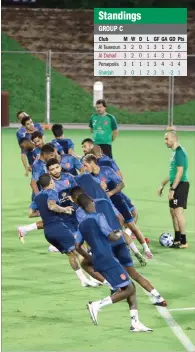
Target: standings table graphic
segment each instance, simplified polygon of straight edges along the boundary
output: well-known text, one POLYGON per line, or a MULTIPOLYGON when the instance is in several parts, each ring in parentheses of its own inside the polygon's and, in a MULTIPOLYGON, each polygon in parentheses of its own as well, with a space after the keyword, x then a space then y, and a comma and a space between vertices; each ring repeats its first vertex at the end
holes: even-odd
POLYGON ((187 76, 187 8, 136 8, 131 9, 125 8, 94 8, 94 76, 187 76))

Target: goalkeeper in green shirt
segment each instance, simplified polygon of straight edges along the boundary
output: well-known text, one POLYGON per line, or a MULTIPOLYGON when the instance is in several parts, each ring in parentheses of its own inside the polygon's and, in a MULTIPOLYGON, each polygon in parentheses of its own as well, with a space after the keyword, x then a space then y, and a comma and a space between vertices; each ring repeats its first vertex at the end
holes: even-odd
POLYGON ((169 172, 169 176, 162 182, 160 187, 158 190, 158 195, 161 196, 164 188, 167 183, 170 183, 169 196, 169 206, 175 232, 175 236, 174 241, 173 248, 187 248, 188 246, 186 235, 185 222, 184 211, 187 207, 187 202, 189 190, 188 171, 188 156, 184 148, 179 144, 176 132, 174 131, 170 131, 165 134, 165 143, 167 147, 172 149, 172 156, 170 161, 169 172))

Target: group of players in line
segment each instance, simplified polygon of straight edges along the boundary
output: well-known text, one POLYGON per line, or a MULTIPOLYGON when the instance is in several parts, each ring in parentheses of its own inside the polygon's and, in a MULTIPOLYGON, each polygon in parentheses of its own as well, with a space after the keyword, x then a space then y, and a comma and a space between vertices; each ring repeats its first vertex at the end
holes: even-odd
POLYGON ((87 138, 82 141, 83 157, 77 156, 74 151, 74 144, 70 139, 64 138, 63 126, 59 124, 52 125, 52 131, 55 138, 49 143, 45 143, 44 133, 40 124, 34 123, 29 115, 20 110, 16 115, 22 126, 17 132, 17 139, 21 149, 21 157, 26 176, 32 171, 31 185, 32 191, 32 202, 29 208, 29 217, 41 217, 41 221, 31 224, 18 227, 19 239, 23 242, 27 233, 34 230, 43 229, 46 238, 50 245, 49 250, 67 254, 70 264, 80 281, 82 286, 95 287, 106 284, 111 290, 111 295, 101 300, 90 302, 87 305, 93 324, 98 325, 98 313, 105 306, 126 299, 130 310, 130 331, 136 332, 143 331, 147 332, 152 330, 144 325, 139 321, 136 299, 136 289, 132 279, 141 285, 152 297, 155 305, 166 306, 166 302, 160 294, 134 267, 130 252, 130 248, 141 264, 146 266, 146 260, 139 251, 132 239, 132 233, 142 246, 147 258, 152 260, 152 254, 141 231, 137 226, 137 212, 131 201, 122 191, 125 186, 122 174, 116 163, 107 156, 102 154, 101 148, 93 143, 91 139, 87 138))

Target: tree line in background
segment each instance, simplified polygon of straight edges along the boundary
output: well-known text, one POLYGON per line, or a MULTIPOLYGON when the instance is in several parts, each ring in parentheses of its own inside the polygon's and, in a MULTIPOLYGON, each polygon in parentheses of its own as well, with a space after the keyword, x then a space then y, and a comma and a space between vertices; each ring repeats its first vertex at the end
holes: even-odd
POLYGON ((37 7, 54 8, 80 9, 92 9, 96 7, 111 7, 109 8, 116 7, 124 7, 128 8, 139 7, 171 7, 186 7, 189 9, 195 9, 195 0, 171 0, 173 1, 167 0, 115 0, 113 3, 113 0, 54 0, 2 0, 2 6, 14 4, 15 6, 22 5, 37 7))

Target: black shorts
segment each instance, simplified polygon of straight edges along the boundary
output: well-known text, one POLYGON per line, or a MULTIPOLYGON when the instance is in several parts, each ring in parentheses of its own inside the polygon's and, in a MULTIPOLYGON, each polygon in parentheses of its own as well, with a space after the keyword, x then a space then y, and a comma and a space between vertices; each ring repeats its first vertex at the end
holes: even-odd
POLYGON ((103 154, 104 154, 111 158, 113 158, 112 153, 112 146, 108 144, 97 144, 101 147, 103 154))
POLYGON ((169 207, 174 209, 177 208, 181 207, 185 209, 187 208, 187 202, 189 190, 189 182, 180 182, 176 189, 175 190, 174 195, 174 199, 169 201, 169 207))

